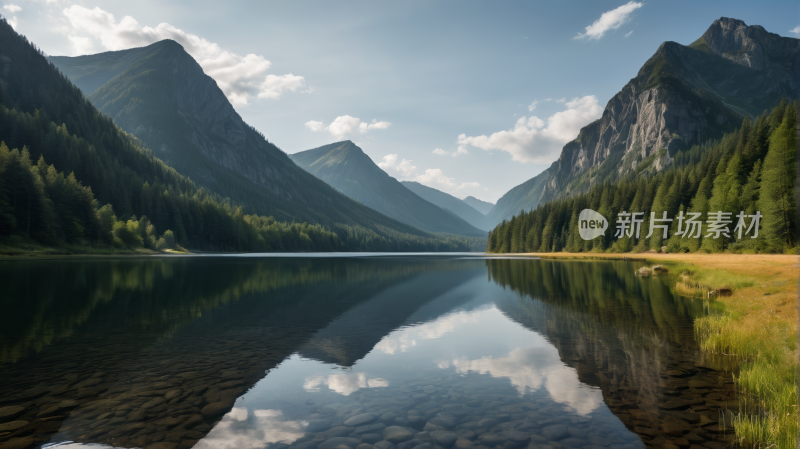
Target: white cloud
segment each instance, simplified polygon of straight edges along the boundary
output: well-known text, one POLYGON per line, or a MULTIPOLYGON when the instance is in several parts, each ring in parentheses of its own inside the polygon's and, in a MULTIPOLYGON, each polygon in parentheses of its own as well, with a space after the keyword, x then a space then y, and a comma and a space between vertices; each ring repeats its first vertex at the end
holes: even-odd
POLYGON ((800 25, 798 25, 798 26, 788 32, 795 34, 800 35, 800 25))
POLYGON ((449 155, 453 157, 455 157, 459 155, 469 154, 469 151, 464 147, 463 146, 459 146, 455 151, 451 153, 438 148, 433 151, 434 154, 442 156, 449 155))
POLYGON ((623 36, 626 38, 628 38, 633 32, 633 30, 630 31, 623 36))
MULTIPOLYGON (((534 111, 539 103, 541 103, 541 101, 539 100, 535 100, 528 106, 528 110, 530 111, 534 111)), ((543 100, 546 101, 548 100, 543 100)))
MULTIPOLYGON (((378 166, 389 174, 401 180, 408 180, 418 182, 429 187, 458 196, 467 196, 487 190, 481 188, 480 184, 476 182, 463 182, 459 184, 454 178, 449 178, 445 176, 442 170, 437 168, 431 169, 426 169, 423 174, 416 174, 417 167, 412 164, 413 160, 402 159, 399 163, 400 157, 396 154, 390 154, 383 157, 383 160, 377 164, 378 166)), ((454 156, 460 151, 451 154, 437 148, 445 155, 450 154, 454 156)), ((434 154, 439 154, 435 149, 434 154)))
POLYGON ((12 18, 7 19, 8 24, 13 28, 16 29, 18 24, 18 21, 16 16, 10 17, 12 18))
POLYGON ((316 121, 312 120, 305 123, 305 126, 310 129, 310 130, 315 132, 320 131, 325 128, 324 127, 324 123, 321 121, 316 121))
POLYGON ((325 127, 323 121, 310 121, 305 124, 309 129, 316 132, 324 129, 329 131, 332 135, 339 139, 343 139, 349 136, 353 136, 366 133, 372 130, 383 130, 388 128, 392 123, 373 119, 371 123, 363 122, 358 118, 345 115, 336 118, 329 126, 325 127))
POLYGON ((251 54, 241 55, 224 50, 218 45, 196 35, 188 33, 167 23, 161 23, 155 27, 143 26, 130 16, 125 16, 119 21, 110 13, 97 7, 91 10, 78 5, 73 5, 63 10, 72 27, 67 37, 72 44, 76 54, 85 54, 103 50, 117 50, 145 46, 166 39, 171 39, 179 43, 199 64, 207 75, 213 78, 234 106, 247 105, 252 97, 276 99, 286 92, 296 92, 305 86, 305 77, 292 74, 278 75, 266 74, 272 64, 261 55, 251 54))
POLYGON ((414 178, 414 180, 422 184, 444 191, 450 190, 456 186, 454 178, 449 178, 445 176, 441 169, 427 169, 424 174, 419 175, 414 178))
POLYGON ((562 97, 562 98, 554 100, 554 101, 558 103, 562 103, 562 104, 566 102, 566 97, 562 97))
POLYGON ((489 151, 496 150, 505 151, 512 155, 512 160, 527 163, 550 163, 558 156, 563 145, 577 137, 581 128, 600 117, 603 110, 595 96, 591 95, 573 99, 565 104, 568 109, 556 113, 547 118, 547 127, 544 121, 534 116, 520 118, 512 129, 496 132, 489 136, 483 135, 468 138, 465 133, 458 136, 457 143, 461 146, 465 147, 469 145, 489 151))
POLYGON ((474 192, 479 192, 481 185, 477 182, 463 182, 459 184, 454 178, 450 178, 446 176, 441 169, 426 169, 424 174, 417 175, 412 180, 422 184, 450 194, 456 196, 467 196, 474 192))
POLYGON ((319 375, 313 376, 305 379, 303 387, 305 391, 312 392, 319 392, 321 387, 324 386, 333 391, 342 395, 347 396, 360 389, 365 388, 380 388, 389 386, 389 382, 382 378, 370 378, 364 373, 347 372, 342 374, 333 374, 326 377, 319 375))
POLYGON ((13 14, 14 13, 21 11, 23 9, 19 6, 13 4, 3 5, 3 9, 8 12, 13 14))
POLYGON ((631 1, 615 9, 603 13, 600 18, 590 25, 586 27, 584 33, 580 33, 573 39, 592 39, 596 40, 601 38, 606 32, 617 29, 630 20, 632 12, 644 5, 640 2, 631 1))
POLYGON ((406 179, 413 175, 417 167, 412 165, 412 160, 402 159, 401 163, 397 163, 398 158, 398 154, 390 154, 383 157, 383 160, 377 164, 378 166, 389 174, 406 179))

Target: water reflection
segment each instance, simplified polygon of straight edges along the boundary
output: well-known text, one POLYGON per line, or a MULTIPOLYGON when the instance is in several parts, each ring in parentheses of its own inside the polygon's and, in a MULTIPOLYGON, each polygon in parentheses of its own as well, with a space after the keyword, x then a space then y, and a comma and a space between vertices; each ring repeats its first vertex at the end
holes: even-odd
POLYGON ((235 407, 216 425, 209 434, 194 447, 198 449, 251 449, 264 448, 268 443, 287 442, 293 442, 304 435, 309 422, 285 420, 280 410, 261 409, 253 410, 251 414, 248 409, 235 407))
POLYGON ((313 449, 369 443, 380 449, 410 449, 419 444, 500 447, 511 449, 525 445, 635 447, 684 438, 718 439, 723 434, 713 428, 719 406, 731 405, 732 390, 697 386, 719 374, 698 365, 691 322, 703 310, 699 304, 672 296, 664 280, 635 278, 631 264, 603 262, 560 262, 537 260, 487 260, 440 257, 394 258, 274 258, 200 258, 0 262, 0 281, 6 287, 0 305, 6 313, 0 314, 0 426, 18 422, 0 433, 0 439, 25 447, 69 441, 125 447, 279 447, 289 445, 313 449), (386 436, 384 429, 394 425, 410 437, 386 436))

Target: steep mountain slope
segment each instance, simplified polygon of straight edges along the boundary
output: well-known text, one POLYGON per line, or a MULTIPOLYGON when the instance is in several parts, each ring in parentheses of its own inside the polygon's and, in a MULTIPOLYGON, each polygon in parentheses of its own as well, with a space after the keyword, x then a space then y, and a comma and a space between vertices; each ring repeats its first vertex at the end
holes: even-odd
POLYGON ((330 225, 334 223, 364 226, 371 229, 383 228, 423 236, 421 231, 388 218, 344 196, 293 163, 288 156, 242 120, 213 79, 204 74, 197 62, 175 41, 165 40, 146 47, 79 57, 50 57, 51 61, 58 66, 67 77, 74 77, 89 86, 108 80, 88 96, 89 100, 124 130, 139 138, 156 156, 199 185, 245 206, 245 211, 274 216, 280 220, 293 220, 330 225))
POLYGON ((592 186, 623 178, 661 171, 670 164, 676 151, 716 138, 738 126, 745 115, 755 116, 777 105, 782 98, 800 99, 800 40, 769 33, 761 26, 748 26, 740 20, 721 18, 713 23, 700 39, 688 46, 672 42, 664 42, 629 83, 609 101, 601 118, 583 128, 575 140, 565 145, 559 158, 543 173, 512 190, 499 200, 490 217, 495 224, 522 210, 533 210, 540 203, 585 192, 592 186))
POLYGON ((494 207, 494 204, 489 202, 483 201, 471 196, 467 196, 463 201, 484 215, 487 215, 490 210, 494 207))
POLYGON ((293 161, 348 196, 394 219, 430 232, 439 232, 473 236, 485 236, 486 232, 476 228, 457 216, 423 199, 408 189, 381 169, 357 146, 350 141, 344 141, 289 155, 293 161))
POLYGON ((487 222, 486 217, 462 200, 448 194, 413 181, 402 181, 401 184, 425 200, 443 209, 452 213, 466 221, 474 227, 487 231, 493 228, 487 222))

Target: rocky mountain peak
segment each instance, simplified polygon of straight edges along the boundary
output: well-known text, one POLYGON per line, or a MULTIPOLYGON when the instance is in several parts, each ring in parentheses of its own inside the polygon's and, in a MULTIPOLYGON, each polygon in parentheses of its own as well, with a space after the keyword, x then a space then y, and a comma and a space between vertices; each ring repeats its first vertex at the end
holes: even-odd
POLYGON ((759 25, 749 26, 742 20, 723 17, 714 21, 698 42, 704 42, 710 52, 724 57, 732 61, 750 68, 761 70, 770 69, 771 60, 785 58, 794 53, 800 48, 800 40, 786 38, 767 31, 759 25))

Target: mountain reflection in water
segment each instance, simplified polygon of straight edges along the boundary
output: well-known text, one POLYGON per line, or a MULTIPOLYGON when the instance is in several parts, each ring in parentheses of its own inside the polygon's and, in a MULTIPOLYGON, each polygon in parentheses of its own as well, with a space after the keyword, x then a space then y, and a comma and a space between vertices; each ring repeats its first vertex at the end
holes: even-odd
POLYGON ((692 320, 703 313, 702 302, 672 296, 667 279, 634 277, 632 263, 465 258, 452 256, 319 258, 306 256, 289 258, 226 257, 31 261, 0 262, 4 293, 0 321, 0 443, 28 447, 44 445, 106 444, 118 447, 195 448, 291 447, 324 449, 368 443, 380 449, 410 449, 420 445, 463 448, 628 447, 689 441, 695 444, 723 439, 725 431, 717 423, 720 407, 735 407, 729 376, 702 366, 692 332, 692 320))

